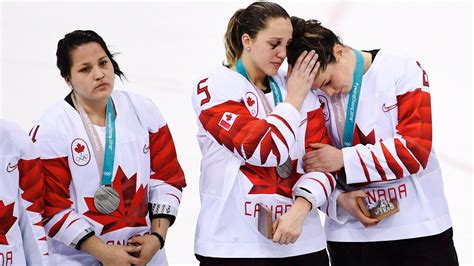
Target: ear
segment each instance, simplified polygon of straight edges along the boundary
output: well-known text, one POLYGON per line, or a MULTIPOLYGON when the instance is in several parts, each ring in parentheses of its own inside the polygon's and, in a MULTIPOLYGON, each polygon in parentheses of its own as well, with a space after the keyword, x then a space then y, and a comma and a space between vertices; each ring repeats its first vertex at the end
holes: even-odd
POLYGON ((344 56, 345 51, 345 47, 339 44, 335 44, 337 45, 334 45, 333 50, 333 54, 335 57, 337 62, 338 61, 344 56))
POLYGON ((251 39, 249 35, 246 33, 244 33, 241 38, 241 41, 244 49, 249 48, 250 48, 251 39))

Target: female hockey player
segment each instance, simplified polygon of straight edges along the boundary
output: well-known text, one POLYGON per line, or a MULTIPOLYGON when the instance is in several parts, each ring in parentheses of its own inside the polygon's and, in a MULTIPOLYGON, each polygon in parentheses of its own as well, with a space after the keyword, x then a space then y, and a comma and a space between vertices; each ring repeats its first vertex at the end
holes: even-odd
POLYGON ((313 83, 313 88, 319 88, 318 97, 323 106, 327 128, 336 147, 324 144, 310 145, 317 150, 305 154, 304 166, 307 171, 338 171, 338 187, 330 197, 327 208, 323 207, 331 219, 326 220, 325 228, 332 265, 458 265, 457 257, 452 238, 452 225, 444 193, 440 167, 432 146, 431 108, 428 77, 419 62, 400 53, 384 50, 360 51, 344 45, 334 33, 315 20, 303 20, 292 16, 293 38, 288 51, 288 60, 291 65, 296 64, 299 53, 304 50, 315 49, 319 55, 320 70, 313 83), (365 217, 355 201, 357 197, 365 197, 369 204, 374 204, 379 200, 398 200, 399 212, 383 220, 365 217))
POLYGON ((185 182, 184 175, 177 159, 172 137, 163 116, 150 100, 132 93, 113 90, 115 75, 122 77, 123 73, 101 37, 93 31, 78 30, 67 34, 57 43, 57 67, 71 91, 66 97, 43 115, 35 129, 35 140, 41 154, 46 183, 45 204, 45 228, 50 239, 50 263, 57 265, 93 265, 101 263, 105 265, 123 265, 138 264, 167 265, 164 247, 168 227, 174 223, 185 182))
POLYGON ((48 265, 48 250, 44 228, 42 222, 41 214, 44 208, 44 181, 39 157, 31 141, 23 130, 13 123, 0 119, 0 165, 2 166, 0 178, 0 265, 48 265))
MULTIPOLYGON (((330 143, 324 125, 323 114, 315 97, 307 97, 318 68, 315 51, 303 52, 286 83, 286 74, 278 71, 286 56, 286 49, 292 35, 292 26, 287 12, 279 5, 269 2, 256 2, 243 9, 238 10, 229 21, 225 39, 227 66, 222 66, 210 74, 202 77, 194 89, 192 99, 198 122, 198 139, 202 153, 200 184, 201 208, 196 231, 195 246, 196 256, 202 265, 329 265, 324 234, 316 209, 324 203, 336 184, 332 175, 314 172, 304 176, 301 166, 303 156, 309 142, 330 143), (266 223, 274 226, 267 233, 259 233, 259 214, 263 215, 264 209, 270 209, 272 222, 266 223), (306 132, 319 132, 310 135, 306 132)), ((265 220, 260 220, 261 224, 265 230, 265 220)))

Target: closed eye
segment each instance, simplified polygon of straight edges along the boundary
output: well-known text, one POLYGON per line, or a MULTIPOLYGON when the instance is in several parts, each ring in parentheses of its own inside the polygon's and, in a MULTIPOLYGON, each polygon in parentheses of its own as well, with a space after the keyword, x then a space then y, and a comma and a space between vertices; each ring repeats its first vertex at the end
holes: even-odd
POLYGON ((269 43, 272 48, 272 49, 276 49, 281 43, 281 41, 277 41, 279 42, 271 42, 269 43))
POLYGON ((323 88, 331 83, 331 80, 330 79, 326 79, 322 84, 320 88, 323 88))

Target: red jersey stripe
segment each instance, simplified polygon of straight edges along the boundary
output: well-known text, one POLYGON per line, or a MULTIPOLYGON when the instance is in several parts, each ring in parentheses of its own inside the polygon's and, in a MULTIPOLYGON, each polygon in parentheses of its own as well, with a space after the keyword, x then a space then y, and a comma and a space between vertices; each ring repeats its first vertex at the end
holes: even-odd
POLYGON ((335 189, 335 185, 336 185, 334 178, 330 174, 324 173, 324 174, 327 178, 330 184, 331 190, 331 191, 335 189))
POLYGON ((408 170, 410 174, 412 174, 417 173, 420 167, 420 166, 418 162, 410 153, 398 138, 394 140, 395 144, 395 147, 397 155, 403 163, 408 170))
POLYGON ((366 165, 363 160, 359 152, 359 151, 356 150, 358 156, 360 160, 361 165, 363 169, 365 176, 367 180, 367 182, 371 182, 370 176, 366 165))
POLYGON ((271 114, 268 116, 271 116, 276 118, 282 122, 291 132, 292 133, 294 138, 296 138, 295 134, 293 130, 286 120, 280 116, 276 114, 271 114))
POLYGON ((395 159, 390 152, 383 143, 382 141, 381 143, 381 147, 388 166, 395 175, 397 179, 402 178, 403 176, 403 170, 396 160, 395 159))
POLYGON ((319 184, 320 184, 323 189, 323 190, 325 194, 327 200, 328 198, 328 193, 323 183, 320 181, 314 178, 307 178, 314 181, 315 181, 319 184))
POLYGON ((383 168, 380 163, 375 154, 371 151, 372 158, 373 160, 377 171, 381 177, 382 180, 385 181, 387 180, 386 174, 383 168))
POLYGON ((69 216, 71 212, 70 210, 69 212, 64 215, 58 222, 51 227, 48 233, 48 236, 52 238, 57 234, 69 216))

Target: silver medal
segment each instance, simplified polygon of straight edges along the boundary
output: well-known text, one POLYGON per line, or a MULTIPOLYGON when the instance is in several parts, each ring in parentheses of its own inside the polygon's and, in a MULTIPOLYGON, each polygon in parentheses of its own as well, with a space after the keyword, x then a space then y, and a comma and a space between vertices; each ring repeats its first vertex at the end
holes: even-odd
POLYGON ((276 170, 278 174, 281 178, 288 178, 290 175, 292 171, 292 166, 291 159, 288 157, 284 164, 280 165, 276 167, 276 170))
POLYGON ((107 186, 101 186, 96 192, 94 195, 94 205, 97 210, 98 211, 103 214, 109 214, 115 211, 118 207, 120 202, 120 198, 117 192, 114 188, 107 186))
POLYGON ((385 199, 379 199, 375 204, 375 206, 370 206, 373 207, 369 209, 370 213, 373 218, 381 220, 399 211, 399 207, 398 200, 396 199, 387 200, 385 199))

